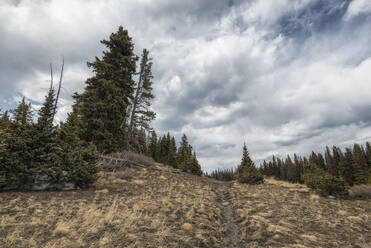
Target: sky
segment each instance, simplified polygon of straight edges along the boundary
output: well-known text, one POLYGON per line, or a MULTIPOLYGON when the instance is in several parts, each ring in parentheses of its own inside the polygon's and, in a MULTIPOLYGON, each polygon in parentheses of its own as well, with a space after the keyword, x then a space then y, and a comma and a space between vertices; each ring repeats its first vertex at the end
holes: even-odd
POLYGON ((24 95, 37 108, 47 92, 50 78, 49 63, 53 64, 56 80, 64 57, 65 67, 61 97, 59 105, 58 120, 64 120, 73 102, 71 95, 75 92, 82 92, 85 80, 93 75, 86 63, 102 56, 103 46, 99 41, 105 39, 121 25, 127 29, 135 44, 135 50, 138 56, 143 48, 147 48, 153 58, 154 94, 153 110, 158 114, 152 125, 159 134, 170 132, 179 139, 183 133, 187 135, 196 152, 203 170, 210 171, 214 169, 236 167, 241 160, 242 146, 245 141, 251 156, 257 164, 273 155, 284 157, 288 154, 308 155, 311 151, 322 152, 326 145, 345 147, 371 140, 371 0, 361 0, 186 0, 180 1, 166 0, 0 0, 0 109, 13 108, 24 95))

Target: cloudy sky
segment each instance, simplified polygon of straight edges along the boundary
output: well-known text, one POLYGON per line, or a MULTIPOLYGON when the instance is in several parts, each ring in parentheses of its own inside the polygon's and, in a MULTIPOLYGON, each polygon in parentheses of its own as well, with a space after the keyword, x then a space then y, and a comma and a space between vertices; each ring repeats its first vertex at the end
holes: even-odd
POLYGON ((178 137, 185 132, 195 148, 203 169, 235 167, 240 160, 242 143, 246 141, 251 155, 256 162, 275 154, 284 156, 288 153, 308 154, 311 150, 322 151, 326 145, 348 146, 355 142, 362 143, 371 139, 371 0, 185 0, 181 1, 169 0, 0 0, 0 108, 12 108, 23 95, 36 106, 42 101, 49 84, 49 63, 53 63, 55 71, 59 71, 62 55, 66 60, 63 91, 58 116, 61 121, 72 106, 72 92, 82 92, 86 78, 92 75, 85 63, 101 55, 104 48, 98 41, 106 38, 121 25, 128 30, 134 41, 138 55, 143 48, 149 49, 154 60, 154 84, 156 99, 153 106, 159 117, 152 125, 161 133, 169 131, 178 137))

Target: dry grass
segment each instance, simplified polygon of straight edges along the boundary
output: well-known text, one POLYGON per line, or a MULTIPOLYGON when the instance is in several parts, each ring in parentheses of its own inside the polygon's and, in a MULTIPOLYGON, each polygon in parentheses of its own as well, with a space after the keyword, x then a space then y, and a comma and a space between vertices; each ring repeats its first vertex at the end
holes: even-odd
POLYGON ((99 162, 98 161, 98 165, 102 170, 107 171, 116 171, 124 169, 122 168, 133 166, 131 165, 146 167, 152 167, 156 164, 155 163, 152 157, 149 157, 142 154, 138 154, 133 152, 128 151, 124 151, 124 152, 117 153, 113 153, 108 155, 102 156, 99 162))
POLYGON ((350 190, 350 197, 353 198, 360 198, 371 199, 371 185, 355 185, 357 186, 353 186, 350 190))
POLYGON ((292 184, 268 179, 266 184, 254 186, 250 185, 243 185, 235 183, 232 187, 232 204, 236 210, 236 214, 240 223, 240 235, 241 241, 245 246, 241 247, 371 247, 371 202, 368 200, 345 200, 322 198, 317 195, 308 193, 309 189, 302 185, 292 184))
POLYGON ((8 192, 0 193, 0 237, 0 247, 168 247, 220 247, 222 242, 222 227, 220 211, 215 205, 216 201, 216 196, 208 179, 180 173, 165 173, 155 170, 148 170, 141 168, 127 168, 119 173, 107 172, 102 172, 101 177, 92 189, 82 191, 60 192, 8 192), (134 180, 121 180, 123 173, 134 180))
POLYGON ((62 192, 0 192, 0 247, 126 247, 228 247, 228 233, 225 224, 226 220, 222 210, 227 206, 232 206, 235 224, 238 226, 236 238, 241 247, 371 247, 371 220, 370 216, 371 208, 370 200, 333 200, 312 195, 301 185, 292 185, 270 180, 266 184, 253 186, 237 184, 221 183, 211 179, 186 174, 155 163, 156 170, 134 167, 114 172, 101 172, 101 176, 97 183, 89 190, 62 192))

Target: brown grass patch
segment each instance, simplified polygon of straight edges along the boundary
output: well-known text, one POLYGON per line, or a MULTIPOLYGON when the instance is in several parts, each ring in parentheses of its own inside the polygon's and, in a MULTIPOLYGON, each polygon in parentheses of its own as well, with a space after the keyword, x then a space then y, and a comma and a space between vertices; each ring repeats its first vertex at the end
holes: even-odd
POLYGON ((371 185, 355 185, 357 186, 353 186, 350 190, 350 192, 349 196, 352 198, 358 198, 371 199, 371 185))
POLYGON ((236 236, 238 247, 366 247, 370 244, 371 208, 370 200, 365 199, 341 200, 332 200, 305 193, 305 187, 269 180, 263 185, 244 185, 236 183, 223 183, 213 180, 179 172, 163 165, 156 164, 156 171, 149 167, 145 170, 139 167, 127 167, 115 172, 101 172, 101 177, 91 189, 65 192, 0 192, 0 247, 108 247, 187 247, 228 247, 230 238, 223 209, 228 207, 232 210, 233 222, 237 227, 236 236))

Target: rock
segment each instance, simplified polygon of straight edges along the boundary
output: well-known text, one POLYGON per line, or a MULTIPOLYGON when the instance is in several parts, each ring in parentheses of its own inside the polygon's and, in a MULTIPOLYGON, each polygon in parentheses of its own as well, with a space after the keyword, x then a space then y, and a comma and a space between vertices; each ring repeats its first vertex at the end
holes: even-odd
POLYGON ((336 199, 336 197, 331 195, 329 195, 328 198, 331 199, 336 199))
POLYGON ((228 206, 229 204, 229 202, 223 202, 222 205, 224 206, 228 206))
POLYGON ((62 188, 62 190, 71 190, 76 189, 76 185, 73 183, 65 183, 62 188))
POLYGON ((182 229, 189 231, 193 229, 193 225, 189 223, 185 223, 182 225, 182 229))
POLYGON ((32 190, 40 191, 41 190, 45 190, 50 188, 50 183, 44 183, 42 184, 35 184, 30 187, 32 190))

